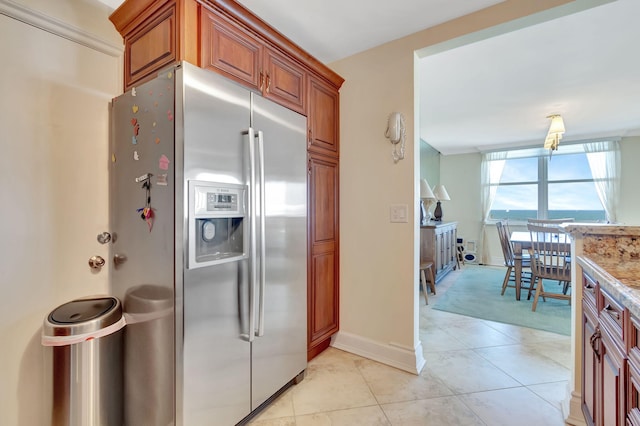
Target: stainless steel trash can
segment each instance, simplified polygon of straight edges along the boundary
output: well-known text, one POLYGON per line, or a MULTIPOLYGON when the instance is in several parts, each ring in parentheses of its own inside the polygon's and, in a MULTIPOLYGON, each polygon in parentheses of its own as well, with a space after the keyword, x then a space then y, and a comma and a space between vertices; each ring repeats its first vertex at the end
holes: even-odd
POLYGON ((124 335, 125 348, 124 352, 125 360, 124 390, 125 400, 125 425, 166 425, 174 423, 174 296, 173 289, 154 285, 142 285, 129 289, 123 300, 127 325, 124 335))
POLYGON ((123 328, 125 324, 120 301, 113 297, 99 297, 74 300, 57 307, 44 320, 42 336, 42 344, 52 348, 47 356, 51 363, 53 392, 52 425, 122 426, 123 420, 123 328))

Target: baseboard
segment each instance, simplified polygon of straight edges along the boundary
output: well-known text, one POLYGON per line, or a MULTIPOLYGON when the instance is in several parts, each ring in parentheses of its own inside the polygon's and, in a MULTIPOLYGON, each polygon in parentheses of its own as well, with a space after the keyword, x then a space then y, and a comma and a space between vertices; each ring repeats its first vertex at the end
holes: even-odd
POLYGON ((423 355, 421 341, 413 348, 392 342, 385 344, 361 336, 341 331, 333 337, 331 345, 336 348, 412 373, 413 374, 419 374, 426 362, 423 355))
POLYGON ((587 423, 582 412, 582 401, 581 394, 577 392, 570 392, 568 400, 565 400, 562 406, 562 410, 566 425, 579 426, 586 426, 587 423))

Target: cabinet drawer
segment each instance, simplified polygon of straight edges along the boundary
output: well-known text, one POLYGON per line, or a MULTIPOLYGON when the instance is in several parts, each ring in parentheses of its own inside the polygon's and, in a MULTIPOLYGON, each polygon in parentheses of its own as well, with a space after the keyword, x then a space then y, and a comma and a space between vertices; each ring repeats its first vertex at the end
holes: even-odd
POLYGON ((592 307, 594 311, 597 311, 596 298, 597 284, 595 280, 587 274, 583 274, 583 301, 592 307))
POLYGON ((605 327, 618 342, 621 346, 624 339, 625 331, 624 320, 626 312, 622 305, 613 299, 607 292, 601 288, 598 293, 599 299, 600 315, 599 315, 601 324, 605 327))
POLYGON ((627 348, 629 352, 631 357, 635 355, 636 356, 638 368, 640 369, 640 319, 634 316, 635 315, 630 315, 629 326, 628 332, 626 336, 625 341, 627 344, 627 348))

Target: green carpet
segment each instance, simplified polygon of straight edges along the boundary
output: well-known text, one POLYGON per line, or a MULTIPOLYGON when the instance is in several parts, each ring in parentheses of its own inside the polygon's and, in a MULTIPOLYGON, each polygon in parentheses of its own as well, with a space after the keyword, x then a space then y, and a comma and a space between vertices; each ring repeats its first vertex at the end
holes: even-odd
MULTIPOLYGON (((465 265, 462 269, 455 281, 442 295, 438 295, 433 307, 435 309, 498 322, 511 324, 548 331, 565 335, 570 335, 570 325, 571 307, 567 301, 547 298, 545 302, 540 298, 536 311, 531 311, 533 299, 527 301, 527 291, 523 290, 521 300, 515 301, 515 288, 507 288, 504 297, 500 295, 502 283, 506 272, 506 268, 465 265)), ((555 281, 545 281, 545 290, 561 292, 561 286, 555 281)))

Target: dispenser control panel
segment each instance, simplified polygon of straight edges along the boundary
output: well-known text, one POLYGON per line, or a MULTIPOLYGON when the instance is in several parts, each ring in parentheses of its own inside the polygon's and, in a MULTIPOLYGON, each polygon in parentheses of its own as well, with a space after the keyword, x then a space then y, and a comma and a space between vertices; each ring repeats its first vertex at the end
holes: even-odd
POLYGON ((192 188, 193 202, 193 212, 196 217, 231 217, 244 216, 244 186, 228 185, 200 182, 202 183, 194 183, 192 188))

